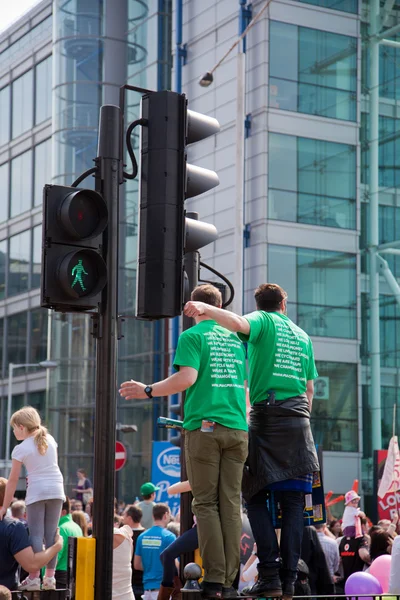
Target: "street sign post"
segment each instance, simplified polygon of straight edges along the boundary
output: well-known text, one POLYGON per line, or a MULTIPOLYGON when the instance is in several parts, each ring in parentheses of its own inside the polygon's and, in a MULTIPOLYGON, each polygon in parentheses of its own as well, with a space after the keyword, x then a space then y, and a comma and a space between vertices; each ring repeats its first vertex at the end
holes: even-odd
POLYGON ((125 446, 120 441, 116 441, 115 452, 115 471, 119 471, 125 466, 127 459, 127 452, 125 446))

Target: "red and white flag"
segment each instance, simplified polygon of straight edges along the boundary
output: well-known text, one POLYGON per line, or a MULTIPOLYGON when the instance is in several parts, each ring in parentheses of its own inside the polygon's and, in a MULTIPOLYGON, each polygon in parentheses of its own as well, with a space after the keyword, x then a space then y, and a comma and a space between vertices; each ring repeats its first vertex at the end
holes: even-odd
POLYGON ((389 445, 388 452, 383 474, 378 491, 378 497, 383 498, 387 493, 399 491, 400 487, 400 455, 397 436, 393 436, 390 441, 389 445))

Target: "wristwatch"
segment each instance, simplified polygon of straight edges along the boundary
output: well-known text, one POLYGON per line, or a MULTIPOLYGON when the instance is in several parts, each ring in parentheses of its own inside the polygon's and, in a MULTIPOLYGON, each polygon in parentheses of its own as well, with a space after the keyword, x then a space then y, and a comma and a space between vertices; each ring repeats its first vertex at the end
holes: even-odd
POLYGON ((145 394, 150 398, 153 398, 152 392, 153 390, 152 386, 147 385, 144 389, 145 394))

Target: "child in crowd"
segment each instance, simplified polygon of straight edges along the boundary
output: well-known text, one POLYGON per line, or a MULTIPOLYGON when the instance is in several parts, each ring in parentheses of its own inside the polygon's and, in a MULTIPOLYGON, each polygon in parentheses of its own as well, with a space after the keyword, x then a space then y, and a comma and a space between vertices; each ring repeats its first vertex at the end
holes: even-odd
POLYGON ((342 520, 342 526, 343 534, 348 537, 362 537, 362 531, 360 518, 365 518, 365 515, 358 506, 361 497, 352 489, 345 494, 345 508, 342 520))
MULTIPOLYGON (((17 440, 21 442, 12 450, 12 467, 6 488, 3 506, 0 510, 0 520, 4 517, 14 495, 19 478, 22 465, 26 467, 27 477, 26 510, 32 548, 35 553, 43 550, 43 539, 48 548, 54 543, 62 506, 65 500, 63 478, 58 465, 57 443, 42 424, 39 413, 32 407, 26 406, 13 414, 10 423, 17 440)), ((41 589, 40 570, 32 573, 19 585, 19 590, 36 591, 41 589)), ((47 565, 43 581, 42 589, 49 590, 55 589, 55 568, 57 556, 47 565)))

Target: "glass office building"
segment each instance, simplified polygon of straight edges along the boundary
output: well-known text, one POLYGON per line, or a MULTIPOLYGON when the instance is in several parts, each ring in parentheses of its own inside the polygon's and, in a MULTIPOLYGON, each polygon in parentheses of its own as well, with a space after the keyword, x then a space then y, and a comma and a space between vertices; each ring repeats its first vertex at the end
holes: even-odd
MULTIPOLYGON (((0 36, 0 184, 4 199, 0 206, 0 316, 1 420, 5 422, 8 363, 36 363, 46 357, 59 360, 59 368, 48 373, 33 367, 16 371, 13 386, 13 410, 28 402, 41 410, 60 444, 60 460, 68 487, 73 485, 77 467, 93 472, 95 349, 88 316, 49 313, 39 307, 42 184, 49 182, 68 184, 91 165, 96 153, 98 115, 101 103, 119 103, 119 87, 125 83, 149 89, 173 89, 177 70, 192 108, 219 118, 221 133, 189 149, 190 162, 217 170, 221 186, 205 195, 188 201, 188 208, 218 227, 220 238, 201 252, 203 260, 234 279, 236 148, 237 86, 236 53, 232 53, 215 71, 213 87, 205 89, 197 85, 201 74, 213 67, 236 39, 243 3, 227 0, 184 3, 181 53, 176 48, 175 14, 181 0, 44 0, 0 36)), ((318 369, 312 423, 316 441, 323 447, 326 487, 339 494, 348 490, 355 478, 362 480, 364 495, 373 496, 370 391, 369 284, 367 259, 369 212, 369 3, 356 0, 274 0, 247 37, 245 87, 247 121, 244 172, 244 222, 247 231, 243 267, 244 311, 253 310, 252 290, 263 280, 277 281, 289 292, 288 314, 313 337, 318 369)), ((169 373, 173 341, 168 323, 145 323, 134 320, 136 274, 138 185, 136 179, 121 186, 119 312, 126 316, 118 353, 119 382, 131 377, 150 383, 169 373)), ((398 162, 400 49, 383 45, 380 50, 379 219, 381 244, 400 239, 400 213, 398 162)), ((138 425, 138 433, 117 433, 128 448, 129 460, 118 480, 118 495, 132 501, 141 482, 150 476, 151 440, 161 436, 155 425, 157 414, 167 414, 167 398, 133 404, 118 400, 118 423, 138 425)), ((392 428, 392 407, 399 395, 399 308, 382 279, 380 301, 382 416, 382 445, 386 448, 392 428)), ((140 95, 129 91, 126 96, 127 123, 140 116, 140 95)), ((396 0, 384 24, 389 28, 400 22, 400 3, 396 0)), ((395 276, 400 277, 400 258, 393 254, 387 259, 395 276)), ((0 431, 0 458, 5 459, 5 425, 0 431)), ((252 2, 253 16, 264 6, 264 0, 252 2)))

